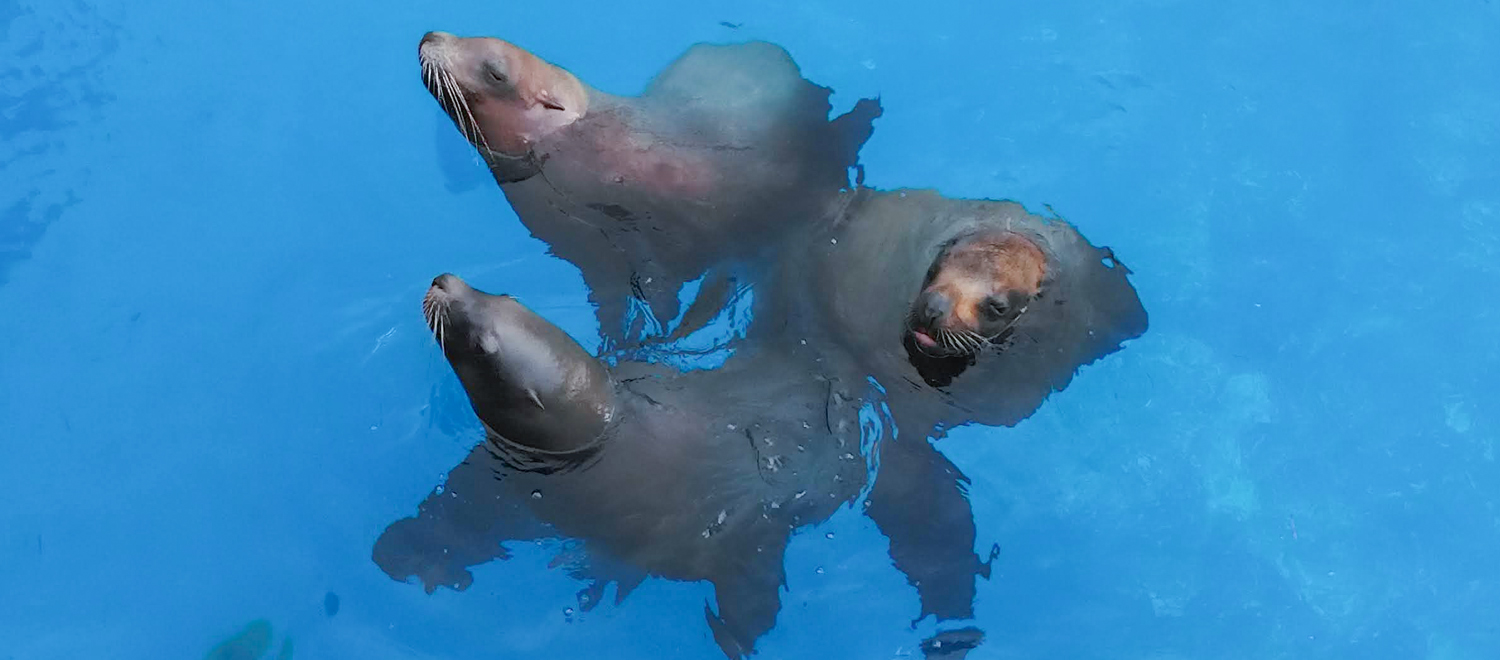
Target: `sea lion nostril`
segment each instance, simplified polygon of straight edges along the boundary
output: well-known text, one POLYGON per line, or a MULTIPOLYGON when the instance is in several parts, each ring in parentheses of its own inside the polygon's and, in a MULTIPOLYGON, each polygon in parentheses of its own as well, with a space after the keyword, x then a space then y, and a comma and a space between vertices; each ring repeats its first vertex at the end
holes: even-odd
POLYGON ((947 316, 950 310, 950 304, 945 295, 934 293, 924 294, 919 306, 919 320, 929 327, 935 327, 941 320, 947 316))

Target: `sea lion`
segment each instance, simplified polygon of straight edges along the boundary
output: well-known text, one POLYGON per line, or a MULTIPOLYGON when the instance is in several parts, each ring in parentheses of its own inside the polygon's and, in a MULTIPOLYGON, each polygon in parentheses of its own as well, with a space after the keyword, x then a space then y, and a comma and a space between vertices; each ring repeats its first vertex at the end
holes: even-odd
POLYGON ((862 187, 844 194, 826 222, 810 223, 786 240, 779 268, 760 283, 754 319, 743 342, 774 345, 807 344, 823 355, 845 355, 854 371, 843 378, 871 377, 882 385, 899 437, 882 448, 880 475, 868 496, 868 514, 891 540, 891 555, 922 597, 922 615, 932 614, 941 620, 971 617, 975 575, 987 575, 989 566, 973 556, 974 524, 964 490, 967 478, 929 443, 959 425, 1011 426, 1031 415, 1052 392, 1064 389, 1078 369, 1119 349, 1123 342, 1145 333, 1148 317, 1123 267, 1110 249, 1091 245, 1068 221, 1031 214, 1014 202, 950 199, 928 190, 879 191, 862 187))
POLYGON ((374 545, 373 559, 395 580, 418 576, 429 592, 442 585, 461 590, 471 583, 470 566, 507 556, 503 542, 546 538, 579 540, 576 554, 566 561, 575 576, 595 581, 580 594, 581 607, 593 607, 608 581, 620 583, 620 599, 647 575, 687 581, 706 580, 714 584, 717 610, 705 612, 716 640, 730 658, 742 657, 775 622, 784 580, 783 553, 794 530, 823 520, 859 495, 868 478, 866 438, 878 433, 860 421, 866 397, 806 367, 816 362, 801 349, 760 351, 733 358, 716 371, 686 371, 623 359, 608 367, 561 330, 510 297, 478 291, 452 275, 436 277, 423 302, 424 313, 487 436, 420 507, 417 516, 394 522, 374 545))
MULTIPOLYGON (((433 32, 422 37, 418 53, 425 85, 487 162, 519 219, 557 255, 579 267, 597 308, 604 337, 613 343, 658 329, 678 316, 677 290, 713 267, 716 278, 729 278, 738 266, 752 266, 785 225, 798 223, 826 208, 827 200, 849 186, 849 173, 880 109, 878 101, 864 98, 842 116, 829 120, 831 90, 806 81, 785 49, 765 42, 693 46, 655 77, 640 96, 617 96, 590 87, 573 74, 506 41, 433 32), (631 317, 631 299, 645 301, 644 318, 631 317)), ((722 294, 725 286, 704 287, 722 294)))

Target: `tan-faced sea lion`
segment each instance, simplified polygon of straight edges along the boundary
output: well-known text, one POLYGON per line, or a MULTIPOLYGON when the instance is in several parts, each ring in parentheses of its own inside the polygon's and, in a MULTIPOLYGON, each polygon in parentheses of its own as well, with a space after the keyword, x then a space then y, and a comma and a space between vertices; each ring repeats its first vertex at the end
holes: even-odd
POLYGON ((1014 425, 1032 414, 1052 392, 1063 389, 1080 367, 1113 352, 1146 329, 1147 317, 1123 267, 1108 248, 1093 247, 1069 222, 1028 213, 1018 203, 952 199, 924 190, 879 191, 862 188, 843 195, 825 221, 811 223, 786 236, 777 269, 757 285, 755 317, 742 344, 808 345, 824 356, 842 356, 843 378, 871 377, 882 385, 899 437, 881 447, 881 471, 869 494, 867 512, 891 541, 890 555, 922 596, 922 613, 943 620, 972 617, 975 578, 989 572, 973 553, 974 524, 964 492, 967 478, 928 442, 963 424, 1014 425))
POLYGON ((592 88, 571 73, 508 42, 490 38, 462 38, 435 32, 422 37, 419 52, 424 83, 487 162, 521 221, 557 255, 577 265, 590 289, 606 338, 617 341, 642 329, 625 325, 632 297, 646 302, 650 322, 665 324, 678 316, 677 290, 712 267, 727 272, 749 264, 777 239, 783 226, 803 222, 824 210, 827 200, 849 185, 849 172, 880 108, 874 100, 860 101, 851 112, 830 121, 830 89, 807 82, 785 50, 764 42, 693 46, 652 80, 640 96, 618 96, 592 88))

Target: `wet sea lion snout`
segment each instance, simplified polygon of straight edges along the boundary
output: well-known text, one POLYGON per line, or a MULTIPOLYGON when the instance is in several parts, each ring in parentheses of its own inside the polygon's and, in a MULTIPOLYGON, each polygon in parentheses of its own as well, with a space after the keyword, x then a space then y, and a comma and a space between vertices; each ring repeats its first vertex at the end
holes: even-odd
POLYGON ((537 452, 564 453, 589 447, 600 438, 614 415, 614 386, 604 366, 566 333, 509 296, 491 294, 475 289, 453 274, 443 274, 434 279, 423 301, 423 314, 470 399, 471 405, 491 436, 537 452))

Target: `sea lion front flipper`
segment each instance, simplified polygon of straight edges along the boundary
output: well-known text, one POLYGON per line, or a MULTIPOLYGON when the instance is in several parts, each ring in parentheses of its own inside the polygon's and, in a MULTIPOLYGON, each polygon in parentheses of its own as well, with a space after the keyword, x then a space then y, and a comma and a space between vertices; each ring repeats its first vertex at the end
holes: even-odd
MULTIPOLYGON (((842 148, 840 152, 845 167, 858 167, 858 153, 873 134, 874 129, 873 121, 883 115, 883 107, 878 98, 866 98, 858 100, 849 111, 831 121, 832 128, 842 148)), ((863 184, 862 173, 855 185, 863 184)))
POLYGON ((713 578, 718 614, 705 603, 705 615, 715 640, 727 657, 737 660, 753 654, 755 641, 773 627, 781 606, 780 589, 784 582, 783 553, 766 547, 759 555, 764 560, 747 562, 736 571, 713 578))
POLYGON ((890 541, 889 553, 894 564, 917 590, 921 601, 921 619, 932 613, 939 620, 972 618, 976 575, 988 577, 989 568, 973 551, 976 534, 972 511, 964 489, 969 480, 918 431, 907 436, 884 443, 881 448, 879 473, 868 497, 867 514, 890 541))
POLYGON ((737 280, 724 269, 715 268, 706 275, 694 299, 684 314, 682 319, 665 341, 670 342, 681 339, 703 328, 719 314, 732 297, 737 280))
POLYGON ((373 560, 392 580, 405 581, 414 576, 419 578, 428 594, 443 586, 462 591, 473 581, 467 568, 510 556, 500 543, 513 540, 531 540, 548 536, 550 531, 513 498, 506 496, 499 481, 505 477, 503 468, 486 443, 480 442, 462 463, 452 469, 444 486, 433 491, 420 505, 417 516, 396 521, 386 529, 375 543, 372 554, 373 560))

